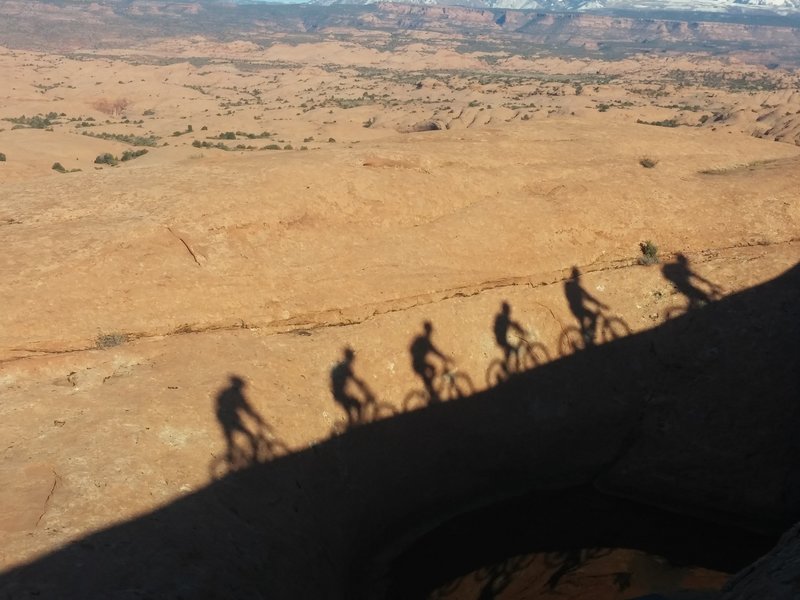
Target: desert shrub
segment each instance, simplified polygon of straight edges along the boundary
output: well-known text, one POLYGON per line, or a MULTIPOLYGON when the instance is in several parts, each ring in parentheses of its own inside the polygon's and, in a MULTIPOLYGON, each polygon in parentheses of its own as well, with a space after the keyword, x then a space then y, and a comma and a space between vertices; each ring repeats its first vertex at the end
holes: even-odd
POLYGON ((637 118, 636 124, 643 124, 664 127, 672 128, 680 126, 676 119, 669 119, 653 121, 645 121, 637 118))
POLYGON ((271 133, 264 131, 260 133, 249 133, 241 131, 236 131, 235 134, 240 137, 245 137, 248 139, 263 139, 271 137, 272 135, 271 133))
POLYGON ((329 137, 328 142, 329 143, 334 143, 336 142, 335 138, 331 137, 329 137))
POLYGON ((128 150, 124 151, 120 159, 123 162, 131 160, 139 157, 143 155, 148 153, 148 150, 144 149, 134 151, 128 150))
POLYGON ((265 146, 264 145, 263 149, 270 150, 279 150, 282 148, 277 144, 270 144, 265 146))
POLYGON ((290 144, 286 144, 283 148, 285 150, 292 150, 293 148, 294 147, 290 144))
POLYGON ((640 264, 647 265, 657 264, 659 262, 658 253, 658 248, 651 240, 646 240, 639 245, 642 256, 638 259, 640 264))
POLYGON ((113 333, 109 334, 100 334, 96 337, 95 341, 97 349, 104 349, 118 346, 128 341, 128 335, 121 333, 113 333))
POLYGON ((129 134, 115 134, 103 132, 97 133, 83 132, 84 135, 101 139, 117 141, 136 146, 143 146, 156 147, 159 139, 157 136, 137 136, 129 134))
POLYGON ((118 161, 116 157, 110 153, 104 153, 97 156, 94 161, 95 164, 107 164, 112 166, 116 165, 118 161))
POLYGON ((16 125, 13 129, 27 127, 37 129, 48 129, 59 116, 56 112, 51 112, 46 115, 41 115, 41 114, 30 117, 23 115, 19 117, 12 117, 4 118, 3 120, 13 123, 16 125))
POLYGON ((56 162, 52 165, 51 169, 56 171, 60 173, 66 173, 67 171, 61 164, 60 162, 56 162))
POLYGON ((153 109, 148 109, 142 112, 143 116, 151 116, 155 115, 155 110, 153 109))
POLYGON ((658 160, 648 157, 642 157, 639 161, 640 165, 645 168, 654 168, 658 164, 658 160))
POLYGON ((7 159, 5 154, 1 152, 0 153, 0 162, 5 162, 7 159))

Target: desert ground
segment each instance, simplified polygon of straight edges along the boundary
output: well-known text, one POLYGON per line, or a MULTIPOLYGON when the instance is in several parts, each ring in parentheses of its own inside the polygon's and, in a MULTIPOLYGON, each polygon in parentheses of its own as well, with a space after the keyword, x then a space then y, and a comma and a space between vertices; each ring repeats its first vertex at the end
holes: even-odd
MULTIPOLYGON (((388 35, 319 36, 302 42, 277 38, 267 48, 248 40, 222 41, 200 35, 48 52, 0 47, 0 222, 0 316, 0 532, 0 569, 11 573, 92 534, 166 507, 250 466, 305 451, 367 424, 425 408, 426 383, 414 369, 409 346, 432 324, 431 342, 450 362, 433 357, 438 378, 457 376, 470 394, 493 387, 492 365, 504 358, 492 329, 504 301, 545 364, 630 335, 643 334, 675 318, 778 277, 800 260, 800 77, 796 71, 699 53, 636 54, 615 60, 457 50, 444 34, 419 31, 397 48, 387 48, 388 35), (606 319, 588 341, 569 294, 577 288, 596 301, 593 315, 606 319), (648 261, 641 244, 657 245, 656 260, 648 261), (347 393, 336 389, 336 372, 347 378, 347 393)), ((666 565, 644 552, 619 550, 588 556, 551 591, 525 596, 558 569, 537 554, 525 562, 526 575, 491 598, 554 597, 592 581, 592 592, 570 598, 633 598, 637 594, 722 587, 730 571, 666 565)), ((1 597, 60 597, 57 582, 8 579, 0 589, 1 597)), ((440 596, 481 599, 482 580, 461 579, 440 596)), ((293 510, 277 492, 264 501, 278 522, 293 510)), ((128 581, 127 594, 146 589, 128 581)))

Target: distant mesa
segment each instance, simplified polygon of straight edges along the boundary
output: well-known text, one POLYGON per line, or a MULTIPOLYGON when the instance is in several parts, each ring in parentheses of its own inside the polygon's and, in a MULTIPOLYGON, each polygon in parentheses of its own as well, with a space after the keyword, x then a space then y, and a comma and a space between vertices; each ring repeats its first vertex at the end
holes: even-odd
MULTIPOLYGON (((534 10, 565 12, 579 11, 584 12, 594 12, 614 10, 625 11, 661 11, 739 14, 747 12, 762 14, 800 14, 800 0, 699 0, 689 3, 676 0, 489 0, 465 0, 458 2, 451 0, 404 0, 403 4, 430 6, 451 6, 455 5, 472 8, 534 10)), ((385 4, 384 0, 313 0, 308 4, 325 5, 349 4, 356 5, 385 4)), ((504 25, 505 15, 498 18, 497 25, 504 25)))

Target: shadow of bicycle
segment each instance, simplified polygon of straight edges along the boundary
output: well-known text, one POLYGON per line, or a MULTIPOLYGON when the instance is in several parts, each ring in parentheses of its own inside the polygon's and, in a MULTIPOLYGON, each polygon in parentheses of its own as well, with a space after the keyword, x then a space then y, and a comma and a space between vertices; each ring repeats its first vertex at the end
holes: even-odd
POLYGON ((577 326, 570 326, 564 329, 559 339, 559 356, 563 357, 599 344, 607 343, 630 335, 632 331, 624 319, 616 316, 610 316, 600 313, 597 318, 596 328, 585 331, 577 326))
POLYGON ((497 358, 491 361, 486 371, 486 385, 490 388, 508 379, 513 375, 524 372, 542 365, 550 361, 550 355, 545 345, 539 342, 533 342, 525 338, 519 337, 519 343, 509 357, 508 361, 501 358, 497 358))
POLYGON ((406 395, 402 403, 402 412, 417 410, 434 404, 464 398, 474 393, 475 388, 469 375, 455 368, 451 368, 437 374, 432 381, 434 392, 433 398, 425 389, 412 390, 406 395))

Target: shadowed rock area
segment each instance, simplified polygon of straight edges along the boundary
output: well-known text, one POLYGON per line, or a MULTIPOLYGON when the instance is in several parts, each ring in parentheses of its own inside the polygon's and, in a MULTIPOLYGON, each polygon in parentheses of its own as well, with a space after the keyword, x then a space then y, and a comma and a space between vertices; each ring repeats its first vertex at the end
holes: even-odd
MULTIPOLYGON (((776 279, 673 318, 657 328, 584 350, 520 374, 483 392, 355 427, 301 451, 281 456, 253 451, 249 464, 209 485, 151 513, 98 532, 4 574, 0 580, 2 598, 125 598, 148 597, 213 598, 333 598, 382 597, 387 566, 425 533, 460 514, 508 499, 547 490, 625 499, 634 505, 656 506, 687 518, 759 534, 750 551, 757 557, 765 540, 774 540, 800 516, 800 442, 796 433, 800 422, 798 362, 800 265, 776 279)), ((752 598, 741 581, 728 591, 725 599, 752 598)), ((670 546, 680 552, 681 528, 675 526, 670 546)), ((592 537, 592 522, 586 522, 587 539, 592 537)), ((688 554, 693 540, 683 537, 688 554)))

